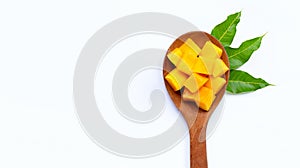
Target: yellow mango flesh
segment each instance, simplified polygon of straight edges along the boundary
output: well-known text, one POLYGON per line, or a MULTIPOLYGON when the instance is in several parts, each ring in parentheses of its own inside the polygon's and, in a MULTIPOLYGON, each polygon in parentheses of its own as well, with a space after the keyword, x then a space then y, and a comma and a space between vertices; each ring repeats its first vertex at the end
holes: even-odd
POLYGON ((176 66, 179 62, 181 60, 182 56, 183 55, 181 50, 179 48, 175 48, 174 50, 170 52, 167 56, 168 58, 173 64, 174 65, 176 66))
POLYGON ((206 82, 204 86, 212 89, 215 95, 216 94, 222 89, 222 87, 226 84, 226 80, 224 78, 220 77, 215 77, 217 78, 212 77, 210 78, 209 78, 208 82, 206 82))
POLYGON ((184 54, 180 61, 179 62, 176 67, 177 67, 177 69, 185 73, 186 74, 191 75, 193 71, 192 70, 193 67, 196 62, 197 58, 198 57, 193 54, 194 53, 188 52, 184 52, 184 54))
POLYGON ((210 41, 207 41, 203 47, 200 53, 201 56, 211 58, 219 58, 222 54, 222 49, 221 49, 214 44, 210 41))
POLYGON ((169 60, 177 67, 169 73, 165 78, 174 90, 177 91, 183 89, 181 96, 184 101, 190 101, 194 102, 200 108, 207 111, 211 108, 211 106, 215 99, 217 93, 223 88, 227 81, 222 77, 229 69, 225 63, 220 59, 223 50, 214 44, 210 41, 206 42, 202 49, 191 39, 189 37, 180 47, 173 50, 168 56, 169 60))
POLYGON ((199 107, 204 110, 208 111, 210 108, 216 96, 214 94, 212 89, 205 87, 201 87, 203 88, 200 88, 198 96, 195 97, 195 102, 198 106, 199 107))
POLYGON ((185 88, 183 93, 182 96, 184 101, 192 101, 196 103, 198 107, 199 107, 204 110, 208 111, 213 103, 216 96, 213 93, 212 89, 206 87, 202 87, 201 89, 194 93, 190 92, 189 90, 185 88))
POLYGON ((200 87, 202 87, 208 80, 208 78, 196 73, 194 73, 185 81, 184 85, 187 89, 193 93, 200 89, 200 87))
POLYGON ((192 69, 193 72, 203 74, 209 75, 209 73, 206 65, 202 57, 200 55, 198 59, 197 57, 197 60, 192 69))
POLYGON ((183 86, 185 81, 187 80, 188 76, 183 73, 176 68, 174 69, 170 72, 170 73, 165 76, 165 78, 171 86, 172 87, 174 91, 176 91, 180 90, 183 86))
POLYGON ((188 46, 194 51, 198 54, 197 55, 201 52, 201 50, 197 44, 190 38, 188 38, 185 42, 186 45, 187 43, 187 47, 188 46))
POLYGON ((206 70, 207 68, 208 75, 212 75, 214 70, 215 62, 216 64, 216 59, 215 58, 205 57, 199 56, 199 58, 202 57, 202 59, 205 65, 206 65, 206 70))
POLYGON ((191 92, 186 88, 185 88, 182 94, 182 97, 184 101, 190 101, 194 102, 195 100, 195 94, 191 92))
POLYGON ((214 78, 215 77, 218 77, 224 75, 229 69, 225 63, 220 59, 217 59, 215 62, 213 73, 214 78))
POLYGON ((201 50, 198 46, 192 39, 188 38, 185 42, 185 43, 182 44, 179 49, 184 53, 189 53, 193 55, 195 58, 201 51, 201 50))
POLYGON ((221 57, 223 52, 223 50, 214 44, 213 45, 214 47, 217 52, 219 57, 221 57))

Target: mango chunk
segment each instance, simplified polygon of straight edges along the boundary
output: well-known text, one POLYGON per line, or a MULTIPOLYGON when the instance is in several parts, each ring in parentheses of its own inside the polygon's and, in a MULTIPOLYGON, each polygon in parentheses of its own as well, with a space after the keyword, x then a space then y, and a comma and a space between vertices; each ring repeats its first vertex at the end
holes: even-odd
POLYGON ((198 54, 202 51, 201 50, 199 47, 192 39, 188 38, 185 42, 186 43, 184 43, 180 46, 180 50, 184 53, 189 53, 193 55, 194 56, 200 55, 198 54))
POLYGON ((226 73, 229 69, 225 63, 222 61, 224 60, 218 59, 215 61, 215 64, 213 72, 213 76, 216 77, 222 76, 222 75, 226 73))
POLYGON ((195 56, 193 57, 197 57, 198 53, 194 50, 189 47, 185 42, 184 44, 183 44, 178 48, 184 53, 182 54, 190 53, 188 54, 195 56))
POLYGON ((190 92, 187 88, 185 88, 182 94, 182 96, 183 100, 187 101, 191 101, 194 102, 195 100, 195 93, 190 92))
POLYGON ((193 71, 192 70, 193 67, 196 62, 197 58, 198 57, 193 54, 194 53, 187 52, 189 53, 185 52, 184 55, 177 65, 177 69, 183 72, 188 75, 191 75, 193 71))
POLYGON ((185 81, 184 85, 187 89, 193 93, 197 91, 201 87, 208 81, 208 78, 196 73, 194 73, 185 81))
POLYGON ((213 44, 214 47, 217 52, 219 57, 221 57, 223 52, 223 50, 217 46, 218 45, 213 44))
POLYGON ((201 51, 200 55, 204 57, 215 58, 219 58, 222 54, 222 49, 221 49, 214 44, 210 41, 207 41, 203 47, 201 51))
POLYGON ((209 73, 207 67, 207 66, 204 61, 202 57, 200 55, 198 59, 197 57, 197 60, 192 69, 193 72, 198 73, 204 74, 208 75, 209 73))
POLYGON ((165 78, 171 86, 172 87, 174 91, 176 91, 180 90, 183 86, 185 81, 187 80, 188 76, 183 73, 176 68, 172 70, 169 74, 165 76, 165 78))
POLYGON ((202 87, 199 91, 199 96, 196 96, 195 98, 195 102, 197 105, 199 107, 204 110, 208 111, 210 108, 216 96, 214 94, 212 89, 206 87, 202 87))
POLYGON ((165 76, 166 81, 168 82, 174 91, 182 90, 181 96, 184 101, 194 102, 198 107, 206 111, 209 111, 216 97, 216 96, 225 85, 227 80, 223 76, 229 69, 226 65, 221 58, 223 50, 214 44, 210 41, 207 41, 204 45, 202 49, 189 37, 179 48, 176 48, 167 55, 168 59, 174 64, 176 68, 171 71, 170 73, 165 76))
POLYGON ((212 89, 215 95, 216 94, 217 94, 225 84, 226 82, 226 80, 224 78, 220 77, 215 77, 217 78, 212 77, 210 78, 209 78, 208 82, 206 82, 204 86, 212 89))
POLYGON ((190 38, 189 38, 185 41, 185 45, 186 44, 193 50, 197 53, 197 56, 201 51, 201 50, 197 44, 190 38))
POLYGON ((171 62, 176 66, 179 62, 181 60, 182 56, 183 55, 181 50, 179 48, 175 48, 174 50, 170 52, 167 56, 170 61, 171 62))
POLYGON ((208 75, 212 75, 214 70, 214 67, 216 62, 216 58, 205 57, 199 56, 200 59, 201 57, 203 61, 206 66, 206 67, 208 74, 208 75))

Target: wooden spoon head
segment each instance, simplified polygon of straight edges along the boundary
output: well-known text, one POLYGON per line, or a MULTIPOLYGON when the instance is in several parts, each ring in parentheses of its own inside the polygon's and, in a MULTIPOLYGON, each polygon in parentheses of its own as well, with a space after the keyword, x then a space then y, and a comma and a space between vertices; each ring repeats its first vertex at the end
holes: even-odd
MULTIPOLYGON (((190 129, 193 125, 197 125, 197 127, 201 128, 205 128, 208 122, 209 118, 218 105, 222 98, 225 92, 229 77, 229 71, 227 71, 224 76, 226 83, 216 96, 216 97, 209 111, 201 110, 196 104, 192 102, 183 101, 181 96, 182 90, 175 92, 171 87, 165 79, 165 85, 168 92, 175 105, 183 115, 190 129)), ((201 49, 204 45, 209 40, 223 50, 221 58, 229 68, 229 62, 227 54, 222 44, 215 38, 209 34, 205 32, 199 31, 195 31, 184 34, 175 40, 169 48, 167 52, 164 60, 163 69, 163 76, 165 77, 169 72, 176 67, 168 60, 167 56, 170 52, 176 48, 178 48, 190 37, 201 49)))

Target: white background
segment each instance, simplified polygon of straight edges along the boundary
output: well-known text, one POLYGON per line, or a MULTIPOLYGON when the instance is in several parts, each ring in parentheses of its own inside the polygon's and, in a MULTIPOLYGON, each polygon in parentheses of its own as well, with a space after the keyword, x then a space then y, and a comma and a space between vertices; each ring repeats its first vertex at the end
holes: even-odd
MULTIPOLYGON (((72 98, 72 81, 74 68, 80 52, 87 40, 99 29, 106 24, 122 16, 140 12, 163 12, 175 15, 190 21, 202 30, 210 32, 213 26, 224 20, 227 15, 242 10, 242 17, 233 46, 238 46, 242 41, 268 32, 260 48, 243 68, 255 76, 260 77, 276 85, 250 94, 234 96, 226 94, 226 103, 223 118, 215 133, 208 141, 208 156, 210 168, 236 168, 271 167, 276 168, 283 167, 296 168, 300 167, 299 159, 300 143, 299 130, 300 126, 299 117, 298 99, 300 82, 299 77, 299 49, 298 42, 300 28, 298 2, 290 0, 280 1, 263 1, 259 0, 239 1, 228 0, 190 1, 159 0, 145 1, 132 0, 122 1, 113 0, 109 1, 36 1, 32 0, 24 1, 18 0, 2 1, 0 3, 0 167, 10 168, 25 167, 35 168, 44 167, 74 167, 141 168, 166 167, 179 168, 188 167, 188 152, 189 144, 187 138, 170 151, 155 157, 144 159, 129 159, 116 156, 100 148, 89 139, 82 129, 75 113, 72 98)), ((167 40, 159 45, 164 48, 169 45, 167 40)), ((169 111, 168 115, 178 115, 176 111, 169 111)), ((169 124, 164 124, 161 129, 166 129, 169 124)), ((149 135, 155 135, 156 131, 152 131, 149 135)))

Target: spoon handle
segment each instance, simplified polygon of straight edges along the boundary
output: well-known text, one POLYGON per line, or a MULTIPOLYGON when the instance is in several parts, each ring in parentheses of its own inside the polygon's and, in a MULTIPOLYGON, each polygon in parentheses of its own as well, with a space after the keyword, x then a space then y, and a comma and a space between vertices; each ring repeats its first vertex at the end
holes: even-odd
POLYGON ((190 142, 190 168, 208 168, 207 159, 206 145, 206 141, 199 142, 198 140, 194 140, 190 142))

